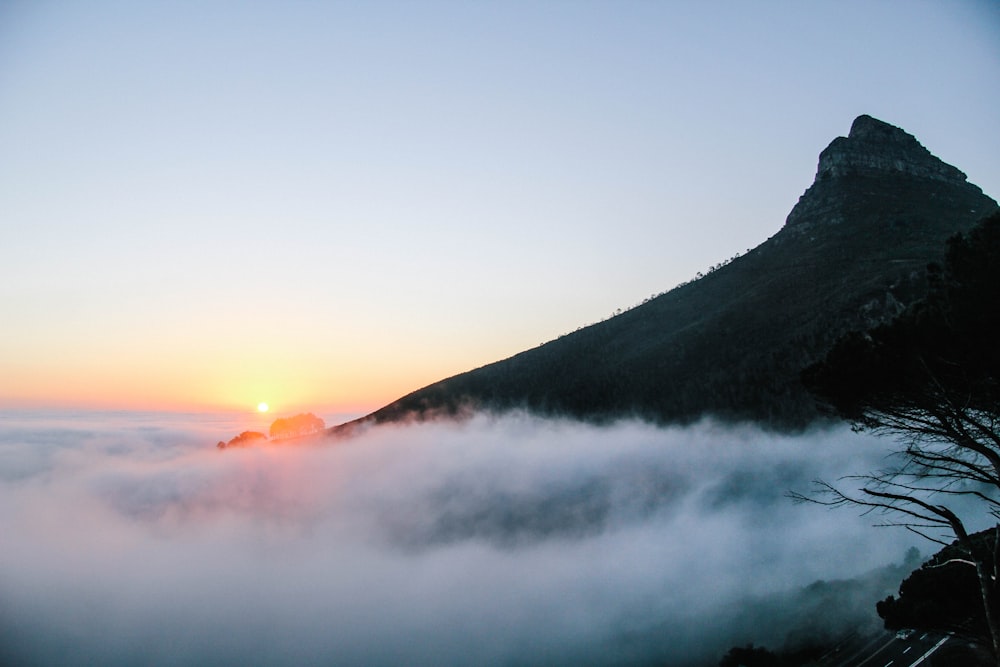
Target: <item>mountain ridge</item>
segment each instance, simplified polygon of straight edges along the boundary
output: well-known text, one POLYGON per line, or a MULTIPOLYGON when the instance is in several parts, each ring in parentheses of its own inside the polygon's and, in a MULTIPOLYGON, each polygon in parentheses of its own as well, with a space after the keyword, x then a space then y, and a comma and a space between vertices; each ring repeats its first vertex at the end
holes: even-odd
POLYGON ((864 114, 855 120, 847 137, 837 137, 820 153, 815 179, 799 199, 777 233, 753 249, 696 280, 677 287, 616 316, 509 357, 428 385, 352 422, 329 430, 340 435, 362 425, 463 414, 475 410, 505 411, 514 409, 599 422, 622 418, 637 418, 660 423, 688 423, 706 416, 735 421, 752 421, 780 429, 801 429, 819 417, 814 403, 797 379, 799 370, 818 358, 841 333, 886 321, 924 293, 923 271, 927 263, 940 259, 945 240, 996 209, 997 203, 968 181, 964 173, 934 156, 908 132, 864 114))

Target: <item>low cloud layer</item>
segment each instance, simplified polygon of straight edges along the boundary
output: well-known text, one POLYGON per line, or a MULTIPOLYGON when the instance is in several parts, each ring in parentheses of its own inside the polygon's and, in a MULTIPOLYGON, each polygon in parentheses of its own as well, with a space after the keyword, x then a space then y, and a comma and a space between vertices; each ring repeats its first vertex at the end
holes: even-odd
MULTIPOLYGON (((399 665, 713 664, 730 645, 754 641, 775 646, 804 631, 787 606, 810 603, 804 587, 820 579, 848 579, 900 559, 914 540, 902 531, 877 530, 853 513, 791 503, 784 494, 816 477, 832 478, 877 467, 888 443, 839 429, 802 437, 783 437, 747 428, 699 426, 664 430, 635 422, 599 427, 520 416, 374 429, 348 441, 313 446, 277 445, 219 451, 217 426, 153 421, 111 423, 79 415, 72 419, 0 421, 0 658, 19 664, 399 665)), ((866 588, 845 618, 828 609, 830 628, 872 614, 866 588)))

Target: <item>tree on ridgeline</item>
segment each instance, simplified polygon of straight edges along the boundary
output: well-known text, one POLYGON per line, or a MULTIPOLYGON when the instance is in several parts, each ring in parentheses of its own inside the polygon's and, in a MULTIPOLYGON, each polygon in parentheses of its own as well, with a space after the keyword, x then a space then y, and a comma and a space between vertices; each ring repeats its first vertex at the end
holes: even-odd
POLYGON ((815 495, 791 494, 795 499, 835 506, 850 505, 887 516, 885 525, 901 526, 937 543, 955 546, 947 564, 971 568, 978 583, 981 610, 968 610, 982 615, 995 658, 1000 659, 1000 610, 997 578, 1000 573, 1000 531, 989 531, 994 539, 974 539, 965 523, 987 520, 1000 526, 1000 334, 1000 214, 993 214, 979 222, 968 234, 950 238, 943 267, 928 266, 929 295, 903 312, 890 323, 863 333, 851 333, 838 341, 823 360, 802 373, 803 384, 857 430, 892 436, 900 444, 891 466, 875 472, 845 478, 859 485, 850 492, 822 480, 815 495))
POLYGON ((267 436, 262 433, 254 431, 244 431, 239 434, 227 442, 219 441, 216 448, 223 449, 230 447, 243 447, 258 444, 267 441, 267 436))

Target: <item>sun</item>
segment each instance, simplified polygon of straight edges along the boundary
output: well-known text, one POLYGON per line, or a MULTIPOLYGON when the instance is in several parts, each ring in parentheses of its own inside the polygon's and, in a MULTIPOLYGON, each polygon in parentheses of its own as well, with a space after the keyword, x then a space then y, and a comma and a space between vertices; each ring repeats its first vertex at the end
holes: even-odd
POLYGON ((265 402, 260 402, 257 406, 257 411, 261 413, 266 413, 269 409, 269 405, 265 402))

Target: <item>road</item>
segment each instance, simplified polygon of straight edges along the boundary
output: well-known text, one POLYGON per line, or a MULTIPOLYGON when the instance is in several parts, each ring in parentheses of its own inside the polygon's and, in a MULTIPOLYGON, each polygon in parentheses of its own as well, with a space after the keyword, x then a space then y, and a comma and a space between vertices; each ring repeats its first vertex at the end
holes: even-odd
POLYGON ((928 658, 951 638, 947 634, 916 632, 906 639, 898 638, 895 633, 884 632, 874 637, 856 638, 845 643, 823 658, 820 664, 824 667, 916 667, 921 664, 926 667, 928 658))

